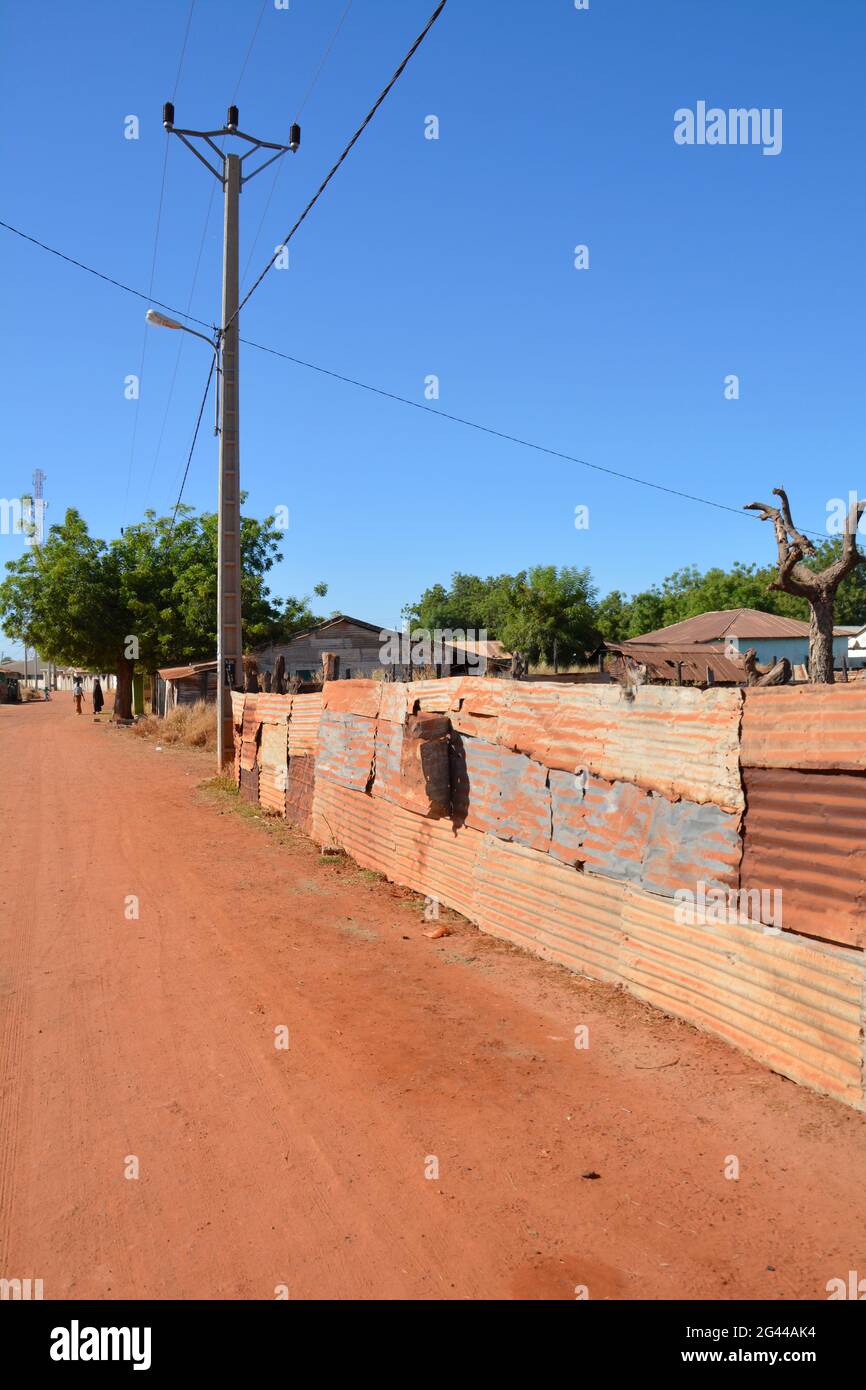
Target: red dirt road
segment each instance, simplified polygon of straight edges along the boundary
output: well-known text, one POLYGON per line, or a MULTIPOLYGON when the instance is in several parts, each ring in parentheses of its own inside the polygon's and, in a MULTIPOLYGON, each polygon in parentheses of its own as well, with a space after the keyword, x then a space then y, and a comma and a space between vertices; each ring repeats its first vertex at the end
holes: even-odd
POLYGON ((302 836, 286 845, 195 789, 212 771, 204 755, 175 752, 74 715, 69 697, 48 704, 0 708, 0 781, 3 809, 0 901, 0 1277, 43 1278, 45 1298, 273 1298, 279 1285, 294 1299, 572 1299, 581 1284, 592 1298, 825 1298, 827 1280, 866 1269, 866 1118, 795 1087, 721 1044, 626 997, 511 950, 456 920, 453 936, 425 940, 418 900, 343 863, 326 862, 302 836), (574 1028, 589 1024, 590 1047, 575 1050, 574 1028), (729 1155, 739 1158, 739 1181, 723 1176, 729 1155), (124 917, 129 894, 139 898, 139 920, 124 917), (287 1051, 273 1045, 280 1024, 290 1031, 287 1051), (138 1158, 139 1178, 125 1177, 129 1156, 138 1158))

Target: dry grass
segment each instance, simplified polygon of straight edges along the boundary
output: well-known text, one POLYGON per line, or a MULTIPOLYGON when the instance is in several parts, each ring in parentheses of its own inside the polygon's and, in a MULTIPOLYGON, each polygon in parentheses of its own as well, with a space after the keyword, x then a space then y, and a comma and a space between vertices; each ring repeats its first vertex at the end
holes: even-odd
POLYGON ((176 706, 165 718, 152 715, 146 716, 135 723, 133 730, 136 736, 156 739, 165 746, 180 745, 212 752, 216 750, 217 737, 216 704, 199 701, 193 704, 176 706))

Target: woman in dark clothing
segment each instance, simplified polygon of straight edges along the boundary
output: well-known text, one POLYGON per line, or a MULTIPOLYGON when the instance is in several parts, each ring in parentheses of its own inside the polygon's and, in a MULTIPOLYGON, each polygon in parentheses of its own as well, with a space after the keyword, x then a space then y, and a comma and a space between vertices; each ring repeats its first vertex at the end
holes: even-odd
POLYGON ((92 696, 93 709, 94 715, 98 715, 104 707, 104 698, 100 682, 98 676, 93 681, 92 696))

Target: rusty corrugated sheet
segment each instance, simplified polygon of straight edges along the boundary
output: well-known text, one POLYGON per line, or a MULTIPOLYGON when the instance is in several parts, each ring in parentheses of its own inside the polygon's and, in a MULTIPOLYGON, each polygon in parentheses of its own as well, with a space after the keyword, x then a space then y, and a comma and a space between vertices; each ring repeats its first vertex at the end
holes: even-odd
POLYGON ((263 722, 258 758, 259 770, 259 803, 269 810, 285 815, 288 772, 287 722, 275 723, 263 722))
POLYGON ((244 741, 257 739, 261 721, 257 713, 257 695, 246 695, 244 699, 242 735, 244 741))
POLYGON ((318 740, 318 730, 322 708, 322 693, 293 694, 289 732, 289 753, 293 756, 315 753, 318 740))
POLYGON ((400 789, 400 770, 403 736, 403 729, 402 725, 380 718, 376 724, 374 746, 374 778, 371 790, 372 796, 397 801, 400 789))
POLYGON ((684 688, 640 687, 631 700, 618 686, 534 686, 521 683, 506 712, 499 717, 498 735, 502 741, 552 767, 570 772, 583 768, 610 781, 628 781, 675 799, 683 798, 699 803, 712 802, 729 811, 741 811, 743 803, 739 769, 739 729, 742 693, 739 689, 699 690, 684 688))
POLYGON ((381 682, 378 717, 382 721, 388 721, 399 724, 404 723, 407 715, 407 686, 405 682, 381 682))
POLYGON ((288 766, 288 778, 285 802, 285 814, 290 823, 301 829, 308 834, 312 834, 312 820, 315 785, 315 758, 312 754, 290 755, 288 766))
POLYGON ((312 822, 312 837, 322 845, 337 845, 342 848, 363 867, 394 877, 394 836, 393 817, 397 809, 388 802, 327 780, 317 774, 315 782, 312 822))
POLYGON ((685 801, 673 803, 655 794, 651 798, 651 816, 640 876, 641 886, 652 892, 672 896, 682 887, 696 893, 696 884, 702 881, 707 887, 737 888, 742 849, 739 815, 729 813, 710 803, 699 805, 685 801))
POLYGON ((392 867, 386 871, 389 877, 467 916, 472 919, 475 887, 475 868, 483 837, 478 831, 466 826, 457 827, 450 821, 425 818, 396 805, 381 802, 389 807, 394 840, 392 867))
POLYGON ((741 759, 744 767, 866 771, 866 683, 852 682, 826 686, 812 685, 747 690, 742 727, 741 759))
POLYGON ((863 1078, 863 1031, 866 970, 863 955, 794 938, 785 933, 770 936, 758 927, 734 925, 683 925, 677 922, 674 902, 636 889, 625 890, 621 971, 624 985, 639 998, 714 1033, 782 1074, 862 1109, 864 1105, 863 1078))
POLYGON ((620 883, 578 872, 535 850, 485 835, 477 869, 474 914, 481 929, 595 979, 619 983, 618 956, 621 930, 620 923, 625 887, 620 883))
POLYGON ((447 716, 427 713, 409 715, 405 724, 401 728, 401 738, 398 801, 400 805, 423 816, 448 816, 451 804, 450 763, 450 722, 447 716))
POLYGON ((341 712, 376 719, 379 713, 379 704, 383 683, 371 679, 355 678, 357 679, 329 681, 325 683, 322 693, 322 705, 324 709, 334 712, 341 712))
POLYGON ((742 889, 767 893, 763 918, 772 918, 775 891, 781 891, 782 925, 791 930, 862 948, 866 945, 866 778, 852 774, 748 768, 744 772, 747 806, 744 824, 744 848, 741 878, 742 889))
POLYGON ((257 717, 264 722, 271 723, 287 723, 291 714, 293 695, 281 695, 266 693, 261 693, 256 696, 256 703, 257 717))
POLYGON ((490 832, 506 839, 513 839, 539 850, 547 850, 551 837, 551 803, 546 768, 526 756, 476 738, 454 734, 452 738, 452 812, 456 820, 484 832, 490 832))
POLYGON ((232 690, 230 693, 233 719, 235 726, 241 727, 243 723, 245 695, 243 693, 232 690))
POLYGON ((324 778, 363 792, 372 778, 376 721, 364 717, 324 709, 319 724, 316 766, 317 779, 324 778))
POLYGON ((242 798, 250 803, 257 804, 259 800, 259 769, 255 761, 251 767, 245 767, 242 762, 239 775, 239 791, 242 798))

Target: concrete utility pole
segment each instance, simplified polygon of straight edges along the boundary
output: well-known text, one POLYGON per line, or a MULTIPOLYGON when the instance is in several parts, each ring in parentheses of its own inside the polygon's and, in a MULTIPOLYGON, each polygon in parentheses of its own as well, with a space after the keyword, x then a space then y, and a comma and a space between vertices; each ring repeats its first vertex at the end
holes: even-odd
MULTIPOLYGON (((238 130, 238 107, 229 106, 225 128, 201 132, 174 127, 174 104, 168 101, 163 108, 163 125, 170 134, 175 134, 220 182, 224 191, 224 237, 221 326, 216 332, 222 359, 221 388, 218 410, 219 457, 218 522, 217 702, 217 753, 219 770, 233 758, 233 726, 230 691, 243 689, 241 586, 242 577, 241 552, 239 429, 239 195, 244 184, 289 150, 296 151, 300 142, 300 127, 293 123, 287 146, 259 140, 238 130), (249 147, 243 154, 225 153, 214 141, 228 135, 245 142, 249 147), (249 173, 244 171, 244 162, 260 150, 275 151, 249 173), (199 140, 217 160, 216 167, 192 141, 199 140)), ((166 326, 183 327, 170 322, 166 326)))

